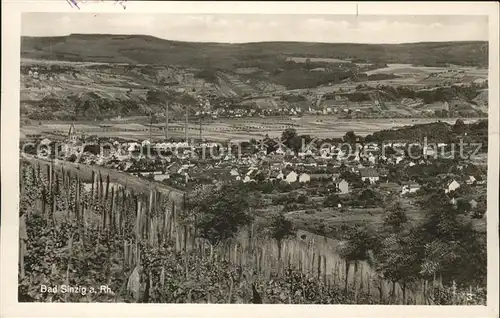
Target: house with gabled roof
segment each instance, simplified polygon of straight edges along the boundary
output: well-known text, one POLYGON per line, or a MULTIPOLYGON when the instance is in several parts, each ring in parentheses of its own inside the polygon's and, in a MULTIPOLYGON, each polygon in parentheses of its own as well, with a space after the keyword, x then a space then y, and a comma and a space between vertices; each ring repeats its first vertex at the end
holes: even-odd
POLYGON ((473 184, 476 180, 475 176, 471 175, 469 175, 465 182, 470 185, 471 184, 473 184))
POLYGON ((414 182, 402 182, 401 192, 401 196, 402 195, 409 193, 413 193, 417 192, 420 188, 420 186, 418 183, 414 182))
POLYGON ((230 172, 230 175, 233 177, 239 176, 240 174, 237 168, 232 168, 230 172))
POLYGON ((311 177, 310 175, 306 173, 303 173, 299 175, 298 180, 300 183, 304 183, 309 182, 311 181, 311 177))
POLYGON ((473 209, 477 208, 478 203, 475 199, 471 199, 469 202, 469 203, 471 207, 471 209, 473 209))
POLYGON ((343 179, 338 182, 336 182, 336 186, 340 194, 348 194, 349 192, 349 182, 344 179, 343 179))
POLYGON ((288 183, 293 183, 297 181, 298 175, 295 171, 292 171, 290 172, 286 175, 285 180, 288 183))
POLYGON ((460 187, 460 183, 453 179, 453 180, 447 183, 445 189, 444 188, 445 193, 449 193, 453 191, 454 191, 460 187))
POLYGON ((51 144, 53 142, 50 139, 46 138, 45 138, 41 140, 39 144, 45 146, 47 146, 51 144))
POLYGON ((372 184, 373 184, 380 180, 380 176, 378 172, 378 171, 372 168, 365 168, 360 170, 360 173, 362 181, 370 180, 368 181, 372 184))

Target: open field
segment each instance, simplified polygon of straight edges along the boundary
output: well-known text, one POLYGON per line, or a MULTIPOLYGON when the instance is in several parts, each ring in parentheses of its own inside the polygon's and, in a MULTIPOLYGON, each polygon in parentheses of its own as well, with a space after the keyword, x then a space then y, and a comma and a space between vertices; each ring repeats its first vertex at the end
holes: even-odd
POLYGON ((414 66, 410 64, 388 64, 388 67, 374 70, 366 72, 367 75, 382 74, 393 74, 401 77, 402 78, 370 82, 371 84, 392 85, 424 85, 422 86, 443 84, 446 82, 450 82, 471 83, 477 80, 487 79, 488 75, 488 70, 474 67, 451 66, 449 67, 436 67, 414 66))
POLYGON ((433 73, 453 71, 461 71, 483 77, 487 77, 487 69, 479 69, 475 67, 463 67, 459 66, 443 67, 432 67, 418 66, 414 66, 410 64, 388 64, 388 67, 369 71, 365 72, 370 75, 373 74, 385 73, 390 74, 406 74, 411 73, 415 74, 422 73, 428 74, 433 73))
MULTIPOLYGON (((338 228, 342 225, 355 225, 364 224, 376 227, 382 226, 386 212, 384 208, 376 207, 378 208, 349 208, 344 212, 337 208, 322 208, 313 212, 315 213, 307 213, 305 210, 288 212, 287 215, 297 223, 301 229, 310 229, 310 231, 317 231, 321 227, 329 228, 329 226, 333 228, 338 228)), ((424 217, 424 212, 409 202, 404 202, 408 207, 407 214, 413 222, 420 222, 424 217)))
MULTIPOLYGON (((368 119, 352 120, 340 119, 333 116, 305 116, 298 118, 289 118, 285 117, 277 118, 255 118, 221 119, 214 121, 204 121, 202 128, 202 137, 208 140, 217 141, 259 139, 267 134, 272 137, 281 136, 282 131, 288 128, 295 128, 298 134, 306 134, 316 137, 343 137, 347 131, 353 131, 359 135, 366 135, 384 129, 388 129, 410 125, 436 122, 438 119, 399 119, 395 120, 383 119, 368 119)), ((143 140, 149 138, 149 125, 136 118, 134 122, 106 122, 106 127, 101 127, 102 122, 75 122, 76 133, 83 133, 89 135, 96 135, 100 137, 117 137, 134 140, 143 140)), ((27 135, 36 134, 56 134, 65 137, 72 122, 59 122, 41 121, 39 125, 22 125, 21 130, 21 138, 27 138, 27 135)), ((169 137, 184 138, 184 122, 169 123, 169 137)), ((164 138, 164 124, 159 123, 154 125, 152 129, 152 136, 154 140, 160 140, 164 138)), ((190 122, 188 133, 189 139, 199 139, 199 122, 190 122)), ((440 120, 449 123, 454 123, 457 118, 449 118, 440 120)), ((465 122, 472 122, 477 119, 470 119, 465 122)))

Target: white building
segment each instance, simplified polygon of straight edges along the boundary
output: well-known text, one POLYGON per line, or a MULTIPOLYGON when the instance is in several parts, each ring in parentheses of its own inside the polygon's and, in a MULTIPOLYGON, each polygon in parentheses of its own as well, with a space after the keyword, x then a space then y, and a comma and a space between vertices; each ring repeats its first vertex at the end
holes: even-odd
POLYGON ((285 177, 282 171, 280 171, 276 177, 277 180, 283 180, 285 177))
POLYGON ((402 188, 401 194, 404 195, 404 194, 417 192, 420 188, 420 185, 416 183, 408 183, 403 185, 402 188))
POLYGON ((449 193, 453 191, 454 191, 460 187, 460 184, 455 180, 454 180, 447 184, 447 185, 445 189, 445 193, 449 193))
POLYGON ((371 152, 368 157, 368 161, 372 164, 375 164, 376 162, 376 158, 371 152))
POLYGON ((254 182, 254 180, 248 175, 246 175, 243 180, 244 183, 254 182))
POLYGON ((369 168, 365 169, 360 170, 361 177, 362 181, 364 181, 369 180, 372 185, 378 181, 379 181, 379 175, 377 171, 373 169, 369 168))
POLYGON ((276 149, 275 153, 278 154, 282 155, 286 153, 285 152, 282 148, 283 147, 278 147, 280 148, 276 149))
POLYGON ((47 139, 49 138, 44 138, 44 139, 40 141, 40 145, 42 145, 47 146, 51 144, 51 140, 47 139))
POLYGON ((234 177, 239 176, 239 173, 237 169, 233 168, 232 170, 231 168, 230 175, 234 177))
POLYGON ((285 179, 286 182, 289 183, 293 183, 297 181, 298 175, 296 172, 292 171, 289 173, 288 173, 285 179))
POLYGON ((467 184, 473 184, 476 180, 477 179, 473 176, 469 176, 469 177, 466 181, 467 184))
POLYGON ((311 178, 309 174, 305 173, 303 173, 299 176, 298 180, 301 184, 302 183, 310 182, 311 178))
POLYGON ((340 194, 348 194, 349 192, 349 183, 345 180, 344 179, 342 180, 336 184, 340 194))

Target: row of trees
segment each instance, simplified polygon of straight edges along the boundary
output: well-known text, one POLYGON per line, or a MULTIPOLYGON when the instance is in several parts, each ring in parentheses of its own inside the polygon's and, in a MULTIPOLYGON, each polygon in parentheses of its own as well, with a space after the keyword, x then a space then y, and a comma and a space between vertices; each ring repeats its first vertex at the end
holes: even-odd
MULTIPOLYGON (((485 147, 487 145, 488 119, 469 124, 465 124, 462 119, 457 119, 454 125, 443 122, 438 122, 413 125, 395 129, 382 130, 366 136, 365 137, 357 135, 354 131, 347 131, 342 138, 334 138, 316 139, 312 145, 319 146, 323 143, 330 143, 334 145, 344 142, 353 145, 367 143, 381 143, 387 141, 400 141, 413 142, 417 141, 422 142, 426 137, 428 142, 457 143, 463 138, 465 143, 479 142, 484 141, 485 147)), ((282 132, 281 139, 283 145, 296 152, 303 150, 303 146, 309 145, 313 138, 309 135, 299 135, 295 128, 287 128, 282 132)), ((268 152, 274 151, 279 145, 275 140, 268 138, 264 141, 268 148, 268 152)), ((388 146, 385 153, 390 154, 391 149, 388 146)))
MULTIPOLYGON (((183 217, 183 221, 194 224, 198 230, 199 236, 205 239, 215 246, 234 239, 241 229, 250 225, 256 221, 255 209, 257 208, 259 194, 255 192, 248 192, 245 187, 226 183, 215 186, 207 185, 200 186, 192 191, 187 202, 187 212, 183 217)), ((283 240, 294 235, 296 230, 291 221, 286 218, 282 213, 276 213, 262 222, 257 222, 260 226, 259 233, 275 240, 278 246, 279 253, 278 257, 281 257, 281 249, 283 240)))
MULTIPOLYGON (((423 206, 425 216, 421 223, 409 218, 407 209, 399 202, 394 203, 387 208, 382 226, 377 228, 369 225, 349 226, 342 231, 342 243, 336 248, 345 260, 348 273, 350 266, 354 266, 356 272, 360 262, 368 262, 381 277, 401 286, 404 294, 410 288, 414 288, 423 280, 431 280, 439 278, 446 286, 455 283, 460 287, 477 286, 485 286, 486 278, 486 241, 485 233, 477 232, 468 218, 464 217, 464 210, 451 204, 442 196, 436 195, 429 200, 434 204, 423 206)), ((201 236, 216 245, 235 238, 240 229, 253 223, 262 223, 256 215, 255 210, 258 199, 255 193, 232 185, 223 185, 214 190, 205 189, 193 193, 189 205, 189 221, 195 223, 201 236)), ((297 233, 294 224, 281 213, 273 213, 265 222, 261 232, 275 241, 280 252, 283 240, 293 237, 297 233)), ((339 202, 332 197, 329 203, 333 205, 339 202)), ((368 194, 361 193, 361 196, 372 197, 368 194)))
POLYGON ((418 98, 423 100, 425 104, 431 104, 435 102, 439 102, 450 101, 455 98, 459 97, 469 101, 472 101, 479 94, 482 87, 475 84, 472 84, 468 86, 461 86, 439 87, 433 89, 415 90, 414 88, 402 86, 396 86, 382 85, 377 88, 384 92, 394 100, 402 98, 411 98, 413 99, 418 98))

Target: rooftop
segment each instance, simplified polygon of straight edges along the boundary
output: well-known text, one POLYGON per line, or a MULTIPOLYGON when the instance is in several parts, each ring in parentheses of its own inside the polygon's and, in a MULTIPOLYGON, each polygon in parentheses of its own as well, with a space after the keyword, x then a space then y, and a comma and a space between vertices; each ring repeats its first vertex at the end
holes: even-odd
POLYGON ((374 169, 369 168, 365 168, 360 170, 360 173, 362 177, 379 177, 379 172, 374 169))

